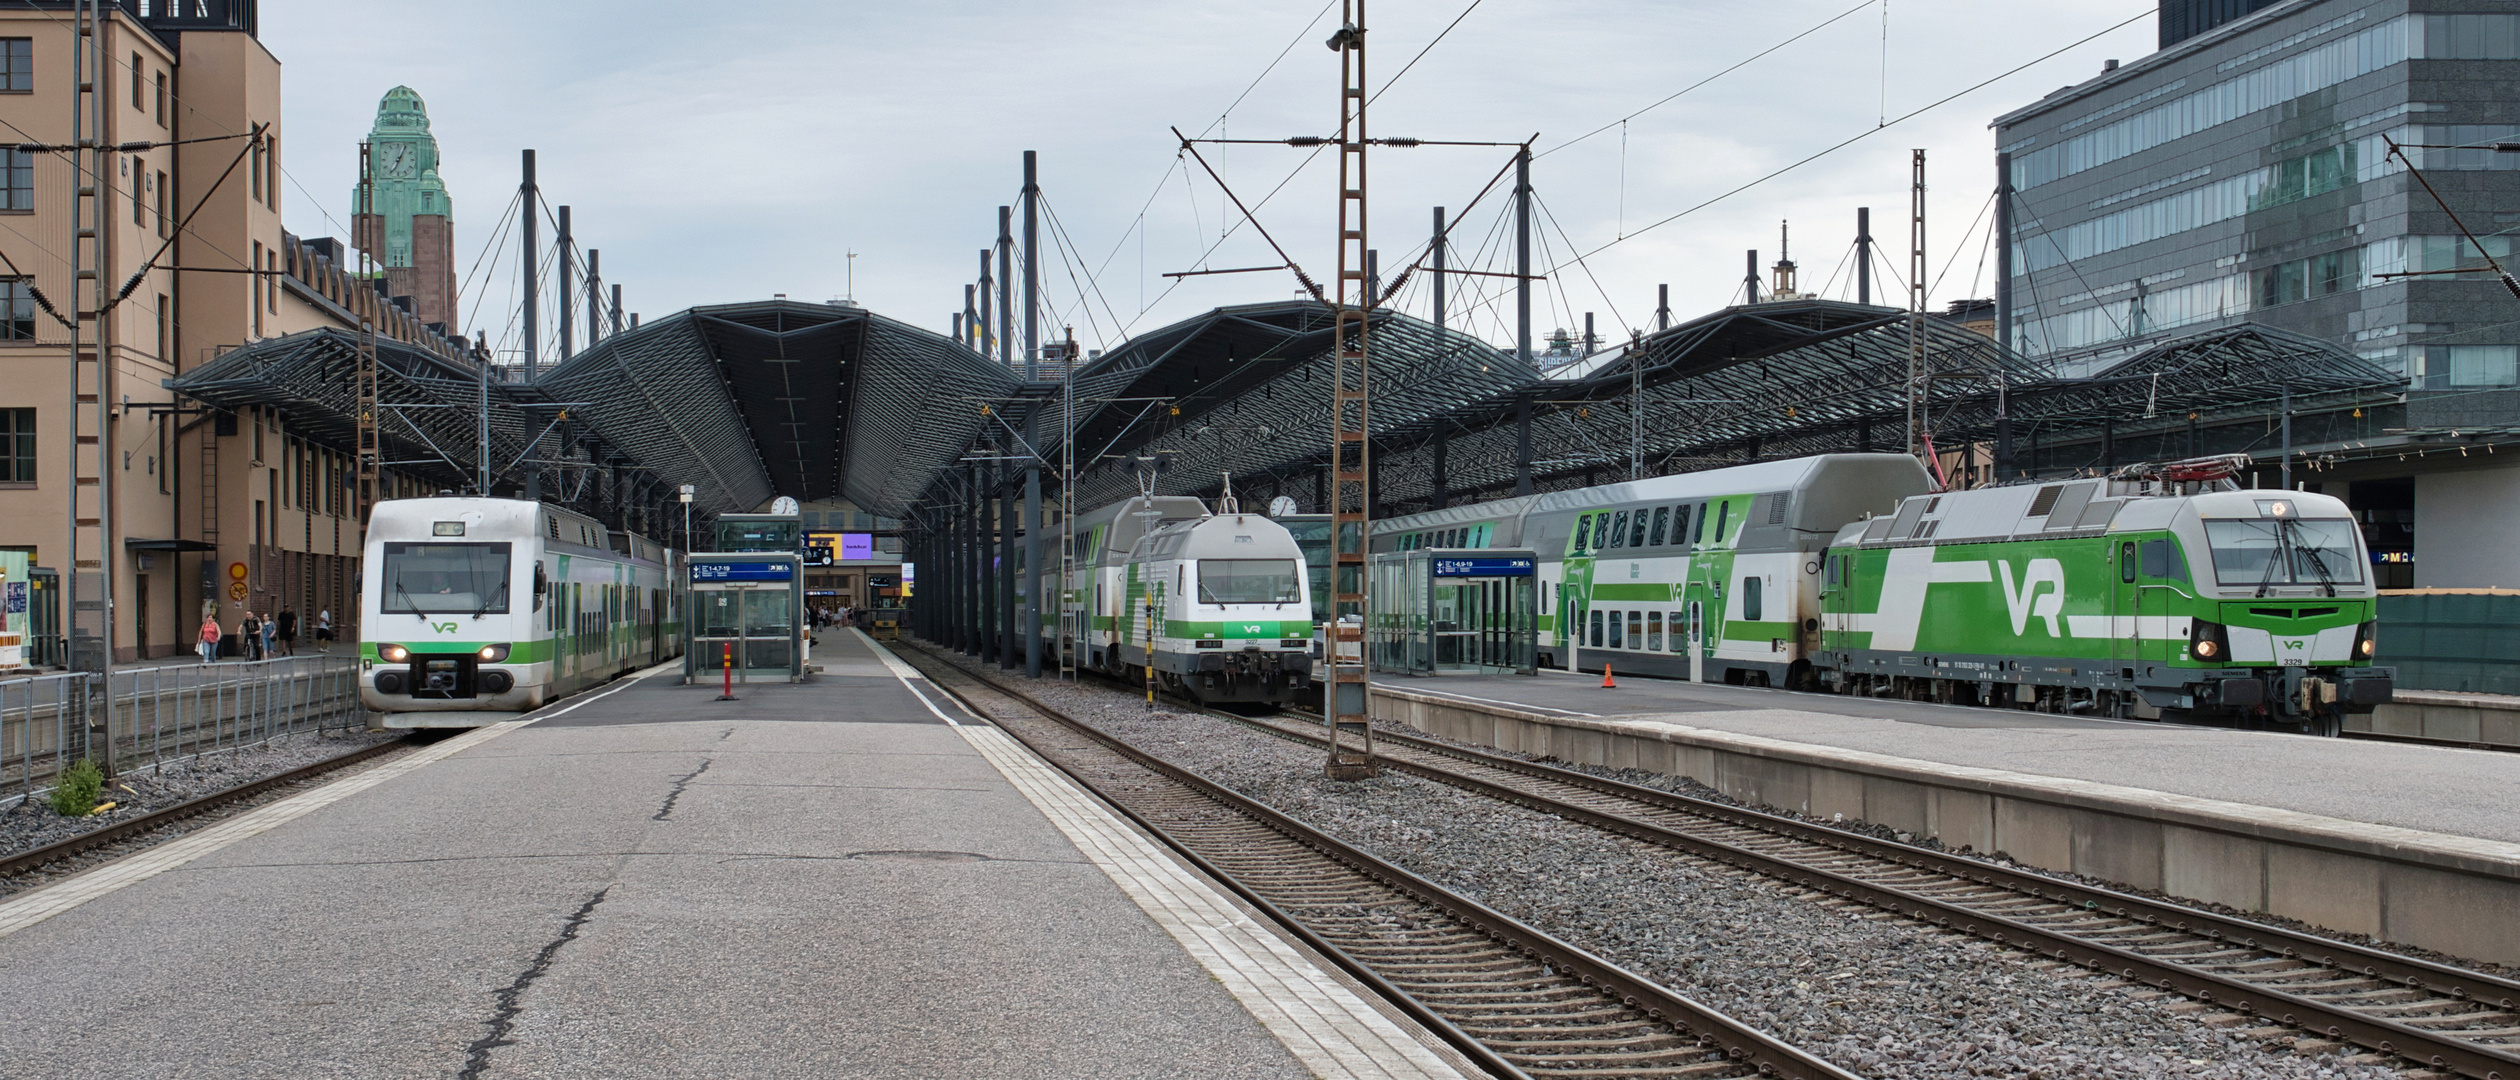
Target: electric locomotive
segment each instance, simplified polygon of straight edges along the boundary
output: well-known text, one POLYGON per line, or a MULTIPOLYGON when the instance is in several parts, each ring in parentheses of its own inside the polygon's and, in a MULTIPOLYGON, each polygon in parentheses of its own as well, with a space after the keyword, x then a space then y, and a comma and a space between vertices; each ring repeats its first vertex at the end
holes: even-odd
POLYGON ((1211 515, 1197 498, 1140 496, 1077 518, 1073 527, 1078 563, 1067 588, 1069 603, 1088 612, 1081 634, 1060 637, 1079 665, 1134 679, 1150 668, 1165 687, 1205 703, 1286 702, 1303 694, 1309 682, 1314 625, 1305 554, 1287 528, 1265 516, 1229 506, 1225 513, 1211 515))
POLYGON ((1822 686, 1843 692, 2141 718, 2217 718, 2249 725, 2284 724, 2334 736, 2346 713, 2369 711, 2392 697, 2394 670, 2369 665, 2376 651, 2376 587, 2356 522, 2341 500, 2311 492, 2239 489, 2227 479, 2246 459, 2208 459, 2127 469, 2108 477, 1911 496, 1890 513, 1845 525, 1827 550, 1814 669, 1822 686))
POLYGON ((539 502, 499 498, 440 497, 382 501, 373 510, 361 570, 361 696, 367 708, 384 714, 386 727, 476 727, 680 654, 679 554, 637 535, 609 530, 589 517, 539 502))

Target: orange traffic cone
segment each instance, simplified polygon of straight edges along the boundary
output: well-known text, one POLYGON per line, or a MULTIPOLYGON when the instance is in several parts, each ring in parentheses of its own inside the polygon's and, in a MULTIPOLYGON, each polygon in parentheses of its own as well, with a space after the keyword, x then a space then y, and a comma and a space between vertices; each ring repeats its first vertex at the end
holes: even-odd
POLYGON ((1605 660, 1604 669, 1604 677, 1600 685, 1601 688, 1617 688, 1613 675, 1610 663, 1605 660))

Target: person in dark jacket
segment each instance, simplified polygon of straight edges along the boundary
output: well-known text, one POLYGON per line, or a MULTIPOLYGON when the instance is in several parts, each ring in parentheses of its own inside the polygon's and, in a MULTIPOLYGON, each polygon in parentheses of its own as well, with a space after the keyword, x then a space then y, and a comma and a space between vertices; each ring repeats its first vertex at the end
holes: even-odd
POLYGON ((277 642, 285 655, 294 655, 294 647, 298 634, 298 616, 294 609, 285 609, 279 614, 278 623, 277 642))
POLYGON ((240 646, 246 660, 262 660, 262 621, 257 614, 249 610, 245 615, 239 627, 240 646))

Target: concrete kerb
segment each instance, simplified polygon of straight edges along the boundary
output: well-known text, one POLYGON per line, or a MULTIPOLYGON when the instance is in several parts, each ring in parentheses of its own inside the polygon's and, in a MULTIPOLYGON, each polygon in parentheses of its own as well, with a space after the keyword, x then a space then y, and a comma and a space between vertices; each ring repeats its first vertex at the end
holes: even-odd
POLYGON ((1744 802, 1825 818, 1835 814, 1932 838, 1950 848, 2002 853, 2017 862, 2437 951, 2496 963, 2520 963, 2520 844, 2428 832, 2081 780, 1939 763, 1688 726, 1655 717, 1582 718, 1377 686, 1375 718, 1461 741, 1575 763, 1684 775, 1744 802))

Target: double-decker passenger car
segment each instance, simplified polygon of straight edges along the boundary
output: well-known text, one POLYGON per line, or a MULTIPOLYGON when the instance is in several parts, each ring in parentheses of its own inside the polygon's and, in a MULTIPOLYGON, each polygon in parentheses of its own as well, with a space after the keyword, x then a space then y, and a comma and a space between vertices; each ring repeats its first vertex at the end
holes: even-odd
POLYGON ((679 554, 637 535, 615 532, 578 513, 533 501, 466 496, 382 501, 373 510, 361 571, 363 701, 392 727, 471 727, 495 721, 497 713, 517 713, 681 653, 679 554))
POLYGON ((1759 463, 1495 501, 1376 521, 1376 551, 1424 548, 1525 548, 1539 554, 1539 663, 1674 677, 1697 677, 1738 684, 1788 686, 1808 671, 1806 648, 1817 625, 1820 554, 1843 523, 1892 510, 1903 496, 1932 491, 1932 480, 1915 458, 1896 454, 1835 454, 1759 463))

